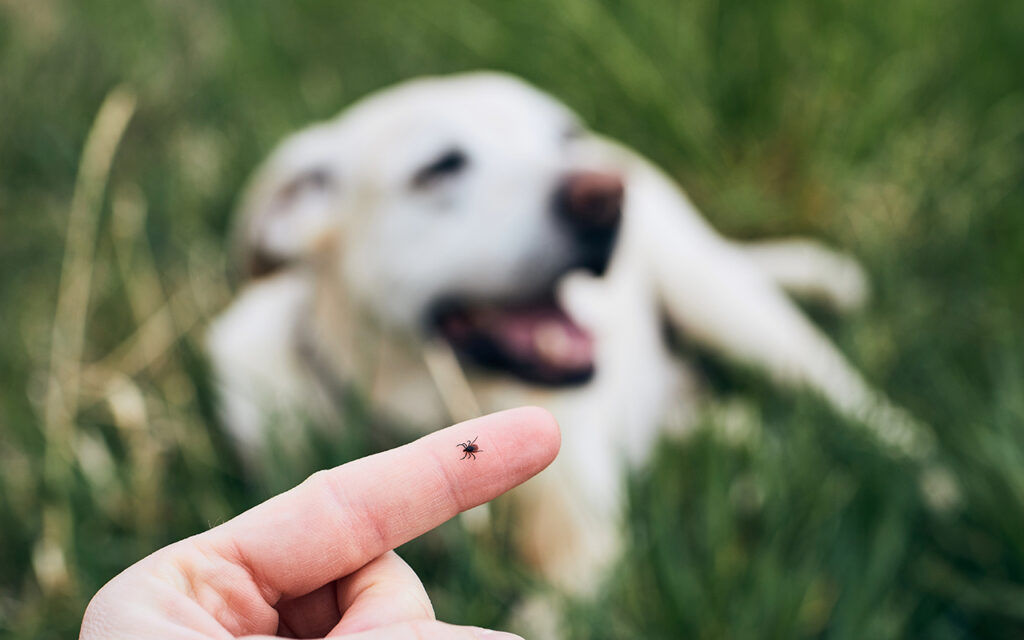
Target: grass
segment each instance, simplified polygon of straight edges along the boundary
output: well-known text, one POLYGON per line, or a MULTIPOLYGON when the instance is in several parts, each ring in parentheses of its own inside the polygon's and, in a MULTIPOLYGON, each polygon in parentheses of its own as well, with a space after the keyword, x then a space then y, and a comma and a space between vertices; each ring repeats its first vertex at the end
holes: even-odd
MULTIPOLYGON (((320 2, 3 0, 0 4, 0 499, 0 637, 45 639, 73 636, 89 596, 121 569, 159 546, 217 524, 318 467, 394 442, 353 397, 347 436, 258 484, 245 481, 217 426, 200 340, 202 324, 230 297, 222 253, 232 204, 245 176, 283 134, 335 111, 366 92, 414 75, 484 68, 511 70, 560 96, 596 128, 631 144, 667 168, 721 230, 738 237, 811 233, 863 257, 877 294, 868 309, 847 321, 821 315, 827 330, 872 380, 936 429, 942 459, 959 477, 965 498, 958 510, 938 514, 924 505, 914 472, 809 397, 777 393, 756 376, 709 360, 708 373, 720 400, 691 439, 663 444, 651 466, 630 477, 629 550, 597 603, 571 603, 570 635, 582 638, 1017 638, 1024 634, 1024 67, 1024 4, 996 0, 777 0, 443 2, 439 0, 320 2), (107 174, 82 151, 101 105, 120 86, 127 126, 107 174)), ((474 541, 455 523, 400 550, 426 580, 439 615, 456 622, 499 625, 535 578, 506 560, 504 533, 474 541)))

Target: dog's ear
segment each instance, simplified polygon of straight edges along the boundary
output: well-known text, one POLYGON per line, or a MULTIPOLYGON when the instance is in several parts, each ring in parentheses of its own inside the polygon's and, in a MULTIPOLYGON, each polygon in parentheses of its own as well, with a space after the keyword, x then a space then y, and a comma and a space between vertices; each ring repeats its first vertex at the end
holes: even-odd
POLYGON ((321 126, 300 133, 285 142, 256 173, 250 182, 241 201, 236 230, 236 265, 242 279, 257 278, 310 258, 331 246, 337 233, 339 182, 337 163, 331 152, 335 149, 328 128, 321 126))

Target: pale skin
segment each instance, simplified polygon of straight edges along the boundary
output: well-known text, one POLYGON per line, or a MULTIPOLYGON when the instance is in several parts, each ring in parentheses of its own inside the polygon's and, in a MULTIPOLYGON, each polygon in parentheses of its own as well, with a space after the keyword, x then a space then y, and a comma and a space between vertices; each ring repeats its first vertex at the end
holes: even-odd
POLYGON ((352 640, 513 639, 513 634, 437 622, 429 599, 416 574, 392 549, 436 527, 462 511, 484 503, 518 485, 545 468, 558 452, 561 437, 555 420, 541 408, 520 408, 474 419, 431 434, 405 446, 316 473, 301 484, 219 526, 156 551, 116 576, 93 597, 83 619, 80 640, 111 639, 347 638, 352 640), (476 438, 488 451, 474 460, 460 460, 452 444, 476 438))

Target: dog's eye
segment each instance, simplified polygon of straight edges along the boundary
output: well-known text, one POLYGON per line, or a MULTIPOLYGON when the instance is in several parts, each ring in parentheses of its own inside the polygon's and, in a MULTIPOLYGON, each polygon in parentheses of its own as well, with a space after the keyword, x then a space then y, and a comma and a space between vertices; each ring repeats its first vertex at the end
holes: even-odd
POLYGON ((586 132, 582 125, 574 122, 569 124, 562 132, 562 140, 566 143, 570 143, 578 140, 584 137, 586 132))
POLYGON ((465 169, 468 164, 468 159, 465 153, 458 149, 449 149, 432 162, 421 169, 414 175, 412 183, 416 187, 420 188, 429 186, 448 177, 456 175, 465 169))
POLYGON ((317 167, 303 173, 298 176, 285 185, 280 191, 279 195, 284 201, 289 201, 302 194, 309 192, 323 191, 333 186, 333 178, 328 169, 321 167, 317 167))

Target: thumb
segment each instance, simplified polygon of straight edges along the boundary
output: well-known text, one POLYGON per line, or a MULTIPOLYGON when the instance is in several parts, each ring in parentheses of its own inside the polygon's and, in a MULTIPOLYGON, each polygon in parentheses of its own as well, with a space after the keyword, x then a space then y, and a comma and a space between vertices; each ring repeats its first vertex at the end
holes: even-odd
MULTIPOLYGON (((347 640, 524 640, 518 635, 476 627, 452 625, 436 621, 418 620, 383 627, 351 635, 335 636, 347 640)), ((247 636, 239 640, 282 640, 274 636, 247 636)))

